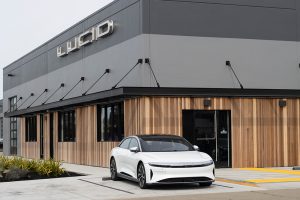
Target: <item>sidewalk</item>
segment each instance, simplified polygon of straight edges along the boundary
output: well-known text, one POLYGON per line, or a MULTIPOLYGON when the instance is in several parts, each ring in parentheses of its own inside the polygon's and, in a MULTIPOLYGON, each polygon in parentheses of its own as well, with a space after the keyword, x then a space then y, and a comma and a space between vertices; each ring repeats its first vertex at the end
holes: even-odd
POLYGON ((100 178, 109 176, 109 172, 110 173, 108 168, 95 167, 91 166, 77 165, 73 164, 63 163, 62 167, 66 169, 68 171, 75 172, 80 174, 84 174, 90 176, 96 177, 100 177, 100 178))
POLYGON ((294 169, 293 171, 291 167, 284 167, 280 168, 252 168, 230 169, 222 169, 216 170, 216 176, 223 179, 251 183, 257 184, 268 183, 274 183, 295 182, 300 182, 300 171, 295 171, 294 169))

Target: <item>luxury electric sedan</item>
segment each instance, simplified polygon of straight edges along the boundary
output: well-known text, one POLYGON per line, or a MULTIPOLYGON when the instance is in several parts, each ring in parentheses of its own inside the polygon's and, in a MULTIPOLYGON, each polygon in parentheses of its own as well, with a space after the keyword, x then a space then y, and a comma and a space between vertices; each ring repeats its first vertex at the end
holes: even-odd
POLYGON ((133 136, 125 138, 118 147, 115 148, 111 151, 110 166, 111 179, 115 181, 119 178, 123 178, 138 182, 141 189, 143 189, 152 184, 197 183, 204 186, 209 186, 215 181, 215 166, 211 157, 205 153, 199 152, 199 148, 191 144, 182 137, 169 135, 143 135, 141 136, 133 136))

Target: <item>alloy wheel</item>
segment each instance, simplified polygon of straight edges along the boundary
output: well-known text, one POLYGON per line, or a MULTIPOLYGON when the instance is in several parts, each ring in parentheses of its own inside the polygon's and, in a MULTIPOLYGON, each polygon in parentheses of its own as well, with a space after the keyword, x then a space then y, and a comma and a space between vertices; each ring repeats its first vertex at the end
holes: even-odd
POLYGON ((138 177, 138 182, 141 189, 143 189, 147 187, 146 182, 146 178, 145 169, 143 164, 140 164, 138 168, 138 175, 137 173, 138 177))
POLYGON ((117 172, 116 163, 114 158, 112 158, 110 165, 110 167, 111 179, 115 181, 116 179, 117 181, 117 172))

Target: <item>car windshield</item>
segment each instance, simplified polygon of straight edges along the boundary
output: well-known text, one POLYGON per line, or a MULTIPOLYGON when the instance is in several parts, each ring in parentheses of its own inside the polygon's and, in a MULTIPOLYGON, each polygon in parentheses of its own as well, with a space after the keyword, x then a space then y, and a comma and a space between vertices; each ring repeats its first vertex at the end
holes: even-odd
POLYGON ((194 149, 192 145, 189 142, 182 138, 178 137, 160 137, 156 136, 150 137, 152 136, 147 136, 145 137, 140 137, 140 141, 142 150, 144 152, 167 152, 186 151, 194 151, 194 149))

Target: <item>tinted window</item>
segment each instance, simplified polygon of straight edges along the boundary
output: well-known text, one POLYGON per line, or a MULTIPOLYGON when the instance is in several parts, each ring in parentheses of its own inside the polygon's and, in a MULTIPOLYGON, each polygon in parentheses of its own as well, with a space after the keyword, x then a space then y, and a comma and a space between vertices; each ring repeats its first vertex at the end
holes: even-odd
POLYGON ((119 148, 120 147, 121 148, 128 149, 129 144, 131 139, 129 138, 125 140, 120 144, 119 148))
POLYGON ((97 110, 97 140, 98 142, 105 141, 121 141, 124 137, 124 107, 122 101, 121 103, 117 103, 108 105, 98 105, 97 110))
MULTIPOLYGON (((17 118, 15 117, 10 117, 10 154, 12 155, 16 155, 17 153, 17 118)), ((17 97, 15 96, 10 98, 9 99, 9 109, 10 111, 14 111, 17 110, 17 97)))
POLYGON ((194 149, 192 145, 189 142, 182 138, 178 137, 142 137, 140 139, 142 150, 142 151, 147 152, 165 152, 184 151, 194 151, 194 149))
POLYGON ((58 141, 61 142, 75 142, 76 138, 76 115, 75 110, 70 110, 72 111, 65 111, 59 112, 59 117, 58 124, 59 128, 58 141))
MULTIPOLYGON (((25 141, 28 142, 36 142, 37 140, 37 117, 35 116, 31 116, 33 117, 26 117, 25 119, 26 127, 25 132, 26 130, 25 141)), ((17 127, 13 127, 11 128, 17 129, 17 127)))
POLYGON ((133 147, 139 147, 138 142, 134 137, 133 140, 132 138, 130 144, 129 149, 133 147))

